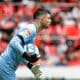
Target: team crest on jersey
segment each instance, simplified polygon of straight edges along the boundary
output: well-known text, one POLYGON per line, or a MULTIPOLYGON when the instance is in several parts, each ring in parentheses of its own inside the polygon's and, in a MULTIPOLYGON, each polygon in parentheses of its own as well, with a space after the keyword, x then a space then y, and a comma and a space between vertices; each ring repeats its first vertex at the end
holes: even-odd
POLYGON ((25 30, 19 33, 19 35, 23 36, 25 38, 26 38, 30 35, 30 31, 29 30, 25 30))
POLYGON ((28 37, 30 35, 30 31, 29 30, 25 30, 25 33, 28 37))

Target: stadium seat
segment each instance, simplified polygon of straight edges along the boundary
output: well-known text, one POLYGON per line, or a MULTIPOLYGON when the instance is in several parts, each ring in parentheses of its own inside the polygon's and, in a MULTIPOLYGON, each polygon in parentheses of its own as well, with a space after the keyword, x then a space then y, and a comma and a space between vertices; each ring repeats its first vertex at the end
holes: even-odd
POLYGON ((46 45, 46 49, 50 56, 55 56, 56 54, 56 46, 52 45, 48 45, 47 47, 46 45))

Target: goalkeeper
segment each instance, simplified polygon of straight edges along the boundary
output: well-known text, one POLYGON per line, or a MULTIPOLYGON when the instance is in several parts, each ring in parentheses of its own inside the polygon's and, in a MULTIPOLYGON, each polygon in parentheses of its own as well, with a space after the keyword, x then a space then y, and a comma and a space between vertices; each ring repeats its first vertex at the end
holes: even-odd
POLYGON ((27 66, 37 78, 38 77, 41 75, 41 71, 40 70, 39 65, 33 64, 35 62, 39 60, 40 58, 40 54, 37 54, 35 53, 31 55, 24 50, 24 46, 26 43, 26 45, 30 43, 33 43, 34 44, 35 39, 37 35, 37 33, 43 29, 48 28, 48 25, 49 27, 51 21, 50 17, 51 17, 49 12, 47 10, 41 9, 37 9, 34 14, 33 17, 34 21, 33 24, 25 24, 27 25, 22 28, 14 35, 7 48, 2 54, 0 57, 0 80, 17 80, 15 73, 16 69, 17 69, 19 64, 22 62, 27 65, 27 66))

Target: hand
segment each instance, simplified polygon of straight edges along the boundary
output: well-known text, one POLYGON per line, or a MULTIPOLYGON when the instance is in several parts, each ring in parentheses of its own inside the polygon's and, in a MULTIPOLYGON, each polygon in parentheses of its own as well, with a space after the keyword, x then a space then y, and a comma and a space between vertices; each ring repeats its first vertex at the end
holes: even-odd
POLYGON ((38 65, 34 65, 31 69, 32 73, 34 74, 36 78, 39 78, 42 73, 41 69, 40 71, 40 66, 38 65))

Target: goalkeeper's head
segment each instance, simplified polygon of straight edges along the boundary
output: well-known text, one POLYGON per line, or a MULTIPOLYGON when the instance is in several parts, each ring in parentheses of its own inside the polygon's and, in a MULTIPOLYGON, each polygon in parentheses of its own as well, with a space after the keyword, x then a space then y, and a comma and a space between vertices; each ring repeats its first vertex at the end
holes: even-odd
POLYGON ((39 31, 45 28, 48 28, 51 22, 51 15, 49 11, 44 9, 38 8, 40 9, 37 9, 34 13, 33 18, 37 28, 38 28, 38 32, 39 31))

